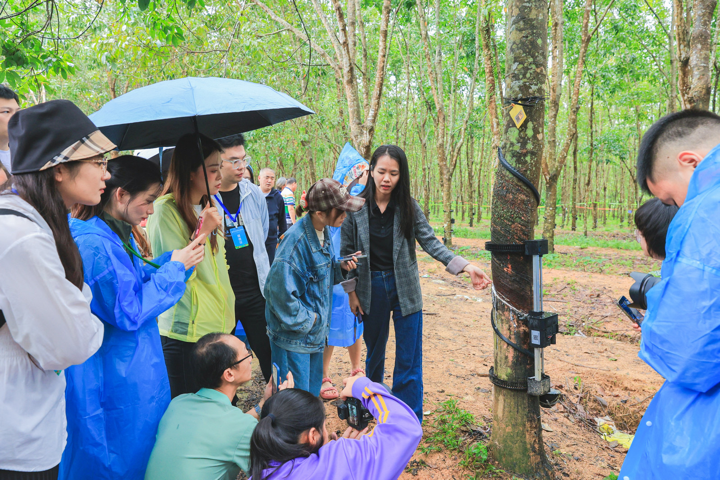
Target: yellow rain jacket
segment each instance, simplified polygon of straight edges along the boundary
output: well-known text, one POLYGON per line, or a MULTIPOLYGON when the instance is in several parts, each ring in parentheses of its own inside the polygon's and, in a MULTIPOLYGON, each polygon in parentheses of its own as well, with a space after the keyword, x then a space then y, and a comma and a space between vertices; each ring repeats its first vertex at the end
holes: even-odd
MULTIPOLYGON (((207 333, 218 332, 231 333, 235 327, 235 316, 234 311, 235 297, 229 281, 228 269, 225 257, 224 238, 218 234, 218 253, 213 254, 210 240, 205 243, 205 256, 202 262, 196 266, 187 283, 186 292, 175 306, 159 315, 158 320, 160 335, 182 341, 194 343, 207 333)), ((148 218, 147 231, 154 257, 158 257, 166 252, 185 248, 190 242, 191 233, 180 215, 172 194, 167 194, 157 199, 154 204, 155 213, 148 218)))

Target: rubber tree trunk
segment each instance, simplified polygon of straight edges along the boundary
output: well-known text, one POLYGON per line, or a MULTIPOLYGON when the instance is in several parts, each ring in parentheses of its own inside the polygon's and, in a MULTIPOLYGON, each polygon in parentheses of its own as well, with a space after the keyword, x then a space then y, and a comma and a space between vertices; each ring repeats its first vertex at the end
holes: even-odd
MULTIPOLYGON (((526 393, 494 387, 491 450, 495 459, 506 471, 535 478, 550 478, 549 467, 544 451, 538 398, 530 396, 526 393)), ((548 0, 509 0, 507 8, 506 93, 508 99, 535 96, 544 97, 547 77, 547 46, 548 0)), ((529 189, 499 166, 496 171, 492 202, 491 237, 493 242, 504 244, 516 244, 534 238, 534 226, 537 215, 537 202, 529 189)), ((503 135, 501 144, 506 160, 535 185, 539 184, 544 132, 544 105, 540 102, 536 108, 526 108, 527 119, 518 130, 508 114, 503 115, 503 135)), ((492 260, 494 286, 498 294, 520 311, 532 310, 532 268, 530 256, 494 254, 492 260)), ((534 374, 532 361, 495 337, 494 362, 495 375, 504 380, 521 382, 534 374)), ((518 320, 504 303, 499 302, 496 317, 497 327, 513 341, 529 349, 529 333, 526 323, 518 320)))

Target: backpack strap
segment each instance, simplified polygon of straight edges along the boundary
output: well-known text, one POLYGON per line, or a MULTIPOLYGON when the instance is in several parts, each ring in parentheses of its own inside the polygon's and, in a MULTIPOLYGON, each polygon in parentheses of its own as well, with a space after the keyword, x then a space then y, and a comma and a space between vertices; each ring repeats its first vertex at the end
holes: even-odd
MULTIPOLYGON (((9 209, 0 209, 0 216, 15 216, 27 219, 34 223, 36 222, 26 215, 15 210, 9 209)), ((6 320, 2 311, 0 309, 0 329, 6 324, 6 320)))

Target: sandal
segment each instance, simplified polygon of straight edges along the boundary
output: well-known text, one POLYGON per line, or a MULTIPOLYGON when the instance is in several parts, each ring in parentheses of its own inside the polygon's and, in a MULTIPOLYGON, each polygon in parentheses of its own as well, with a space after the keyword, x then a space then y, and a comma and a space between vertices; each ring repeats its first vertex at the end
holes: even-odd
MULTIPOLYGON (((330 387, 326 387, 321 389, 320 393, 320 397, 324 400, 333 400, 339 398, 339 394, 337 388, 331 385, 330 387)), ((322 383, 331 383, 332 385, 332 380, 329 378, 323 378, 322 383)))
POLYGON ((365 375, 365 370, 361 368, 360 368, 353 370, 351 373, 351 377, 353 377, 359 373, 363 373, 361 374, 365 375))

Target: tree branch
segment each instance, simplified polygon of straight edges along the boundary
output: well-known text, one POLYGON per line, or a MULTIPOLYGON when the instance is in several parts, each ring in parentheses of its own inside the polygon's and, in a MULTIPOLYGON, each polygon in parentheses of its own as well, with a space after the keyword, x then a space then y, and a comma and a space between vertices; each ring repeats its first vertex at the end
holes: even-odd
POLYGON ((312 47, 333 69, 337 75, 341 77, 342 74, 337 64, 331 56, 321 47, 315 42, 309 42, 309 40, 305 34, 278 15, 261 1, 259 0, 252 0, 254 4, 261 8, 270 18, 284 27, 288 31, 294 34, 300 40, 307 43, 311 43, 312 47))

